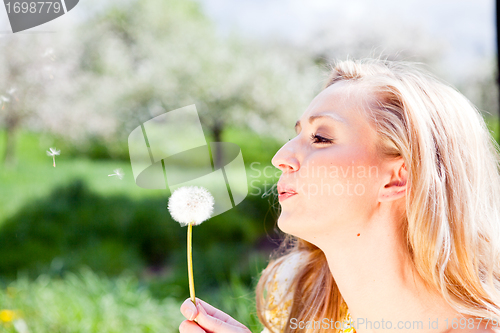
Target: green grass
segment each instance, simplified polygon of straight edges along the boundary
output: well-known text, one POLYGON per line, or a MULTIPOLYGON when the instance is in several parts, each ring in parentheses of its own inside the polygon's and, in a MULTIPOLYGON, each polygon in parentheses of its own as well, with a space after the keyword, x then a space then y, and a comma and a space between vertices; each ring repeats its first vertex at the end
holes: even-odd
MULTIPOLYGON (((153 298, 146 287, 132 274, 124 273, 120 276, 112 279, 83 268, 77 273, 66 273, 63 278, 58 278, 41 275, 34 282, 22 276, 0 290, 0 310, 11 310, 15 312, 17 319, 21 318, 27 325, 30 333, 52 333, 56 332, 73 333, 99 333, 138 332, 151 333, 162 332, 169 333, 178 332, 178 326, 185 319, 180 312, 181 301, 168 297, 160 300, 153 298)), ((202 294, 197 296, 230 315, 254 332, 259 332, 263 329, 256 316, 253 288, 244 285, 235 274, 228 283, 206 295, 202 294)), ((0 332, 11 333, 18 333, 14 328, 12 322, 0 320, 0 332)))
MULTIPOLYGON (((154 332, 178 332, 178 325, 182 322, 183 318, 179 310, 181 303, 171 298, 160 300, 153 299, 147 289, 141 286, 134 276, 125 274, 115 279, 110 279, 104 276, 98 275, 87 269, 82 269, 78 274, 68 273, 62 279, 50 278, 46 275, 42 275, 32 282, 22 276, 4 288, 0 290, 0 310, 5 309, 12 310, 25 321, 31 333, 48 333, 57 332, 74 333, 79 332, 83 333, 154 332)), ((11 323, 0 321, 0 332, 16 332, 11 323)))
MULTIPOLYGON (((172 228, 183 232, 178 244, 171 239, 174 234, 169 231, 159 232, 157 228, 168 199, 168 191, 142 189, 135 184, 129 160, 94 159, 79 154, 59 140, 29 132, 20 132, 17 137, 16 164, 0 168, 0 223, 5 238, 18 242, 22 235, 32 237, 17 248, 7 247, 9 254, 4 253, 4 259, 24 255, 28 261, 40 254, 47 267, 42 269, 43 261, 35 258, 33 272, 43 272, 28 277, 23 269, 16 270, 19 277, 14 280, 0 276, 0 309, 13 309, 24 318, 31 332, 178 332, 177 327, 183 319, 179 311, 180 301, 188 297, 185 249, 185 230, 172 223, 172 228), (144 253, 157 253, 159 245, 164 252, 169 247, 168 259, 160 272, 153 274, 142 266, 144 253), (61 155, 56 157, 56 169, 52 165, 52 159, 44 153, 50 147, 61 149, 61 155), (120 167, 126 172, 123 181, 107 175, 120 167), (129 229, 112 229, 128 221, 132 223, 129 229), (86 189, 79 193, 76 180, 81 180, 86 189), (108 276, 98 273, 103 266, 111 272, 108 276), (88 239, 86 247, 77 248, 78 242, 88 239), (79 270, 81 263, 95 268, 79 270), (50 237, 45 237, 43 231, 50 231, 50 237), (131 231, 122 236, 123 230, 131 231), (140 267, 133 267, 137 261, 140 267)), ((241 148, 247 169, 247 180, 249 184, 249 197, 234 209, 216 217, 209 223, 198 226, 194 233, 195 282, 198 296, 232 316, 256 332, 261 330, 255 311, 254 291, 255 278, 265 265, 266 253, 248 253, 251 243, 257 236, 271 230, 264 222, 272 220, 266 198, 261 198, 264 181, 268 190, 277 180, 279 173, 271 173, 271 158, 280 146, 276 141, 254 135, 249 131, 229 129, 222 139, 238 144, 241 148), (213 239, 213 242, 200 242, 200 238, 213 239), (260 172, 267 166, 267 175, 260 172)), ((0 324, 0 332, 13 332, 14 327, 0 324)), ((4 155, 4 137, 0 131, 0 156, 4 155)))
MULTIPOLYGON (((66 144, 61 140, 30 132, 21 132, 17 134, 16 157, 16 164, 9 166, 0 166, 0 224, 21 209, 25 204, 49 195, 55 188, 63 186, 77 179, 83 180, 88 187, 97 194, 105 196, 124 195, 132 199, 153 198, 163 198, 167 200, 168 194, 167 190, 157 190, 143 189, 136 185, 129 160, 120 160, 104 159, 94 160, 84 156, 75 156, 74 149, 66 144), (56 157, 56 167, 52 167, 52 158, 45 154, 49 147, 55 147, 61 150, 61 155, 56 157), (123 168, 125 176, 121 181, 115 177, 107 177, 117 168, 123 168)), ((247 179, 250 195, 259 195, 257 187, 267 181, 269 189, 277 180, 280 172, 272 166, 270 162, 273 155, 281 145, 274 140, 260 137, 248 131, 229 128, 224 136, 224 140, 238 144, 241 148, 243 157, 247 168, 247 179), (267 177, 259 171, 267 167, 267 175, 272 174, 272 178, 267 177)), ((3 156, 5 134, 0 131, 0 156, 3 156)))
MULTIPOLYGON (((26 203, 47 196, 56 188, 67 184, 77 179, 82 179, 93 190, 103 195, 124 194, 133 198, 146 197, 156 197, 165 195, 164 191, 142 189, 135 185, 130 164, 124 161, 116 160, 91 160, 85 157, 69 158, 65 156, 65 151, 61 150, 61 155, 56 157, 56 167, 52 167, 52 158, 46 155, 46 150, 53 145, 53 141, 40 137, 33 133, 21 132, 17 137, 16 161, 15 165, 5 166, 0 166, 0 182, 2 186, 0 190, 0 223, 7 218, 15 213, 26 203), (107 177, 117 168, 122 168, 125 173, 125 178, 121 181, 115 177, 107 177)), ((3 150, 3 143, 0 139, 0 146, 3 150)))

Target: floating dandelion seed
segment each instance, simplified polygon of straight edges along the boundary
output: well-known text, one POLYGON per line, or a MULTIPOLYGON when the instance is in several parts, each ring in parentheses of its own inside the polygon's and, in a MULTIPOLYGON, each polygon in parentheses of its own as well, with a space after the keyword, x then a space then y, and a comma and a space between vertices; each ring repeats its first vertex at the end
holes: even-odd
POLYGON ((181 224, 181 226, 188 226, 187 247, 188 271, 189 287, 191 300, 195 305, 195 296, 192 261, 192 225, 198 225, 210 218, 213 212, 214 198, 208 190, 202 187, 194 186, 184 186, 175 190, 170 197, 168 203, 168 209, 173 219, 181 224))
POLYGON ((113 174, 108 175, 108 177, 111 176, 116 176, 121 180, 123 178, 124 174, 121 168, 117 169, 115 169, 113 170, 113 174))
POLYGON ((53 158, 53 166, 56 167, 55 160, 55 155, 60 155, 60 150, 56 150, 56 148, 49 148, 50 151, 46 151, 48 156, 52 156, 53 158))
POLYGON ((10 100, 9 98, 2 95, 0 95, 0 104, 2 104, 2 110, 6 109, 5 108, 5 103, 9 102, 10 100))
MULTIPOLYGON (((16 88, 12 88, 8 90, 7 93, 15 98, 16 101, 20 101, 19 100, 15 95, 14 97, 14 93, 15 93, 17 89, 16 88)), ((7 101, 8 101, 11 99, 9 98, 7 101)))

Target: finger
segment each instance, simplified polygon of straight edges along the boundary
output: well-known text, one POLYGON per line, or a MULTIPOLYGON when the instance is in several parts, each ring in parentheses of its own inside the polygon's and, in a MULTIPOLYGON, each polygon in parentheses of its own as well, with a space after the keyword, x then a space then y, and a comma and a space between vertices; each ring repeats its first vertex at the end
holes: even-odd
POLYGON ((184 320, 179 326, 179 332, 182 333, 206 333, 206 331, 201 328, 198 324, 192 321, 188 320, 184 320))
POLYGON ((181 306, 180 310, 182 314, 183 314, 185 318, 192 321, 198 314, 198 310, 190 298, 189 298, 185 300, 181 306))
POLYGON ((196 297, 197 304, 200 308, 201 305, 205 311, 207 315, 218 319, 225 323, 235 326, 239 327, 246 328, 245 326, 227 314, 207 303, 197 298, 196 297))
POLYGON ((226 322, 216 317, 210 316, 205 310, 202 304, 198 304, 199 311, 196 319, 199 325, 204 329, 209 332, 218 333, 232 333, 239 332, 248 331, 248 329, 240 324, 229 316, 227 316, 239 325, 234 325, 231 323, 226 322))

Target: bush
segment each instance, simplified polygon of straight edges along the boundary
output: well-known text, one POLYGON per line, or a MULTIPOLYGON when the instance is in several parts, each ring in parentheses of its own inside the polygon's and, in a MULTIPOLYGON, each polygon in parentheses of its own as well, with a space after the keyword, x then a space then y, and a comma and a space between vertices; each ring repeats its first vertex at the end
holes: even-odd
MULTIPOLYGON (((101 196, 89 191, 83 182, 79 180, 53 191, 51 195, 26 206, 0 226, 0 252, 2 256, 0 263, 0 277, 12 279, 21 271, 33 278, 41 274, 60 276, 67 271, 75 272, 82 266, 88 266, 93 270, 115 276, 127 269, 138 274, 146 269, 168 272, 162 278, 153 280, 152 290, 158 292, 158 297, 186 295, 187 290, 186 235, 187 230, 171 219, 167 209, 167 197, 136 200, 123 196, 101 196), (165 287, 173 285, 177 288, 165 287)), ((269 205, 266 200, 256 196, 248 196, 244 201, 233 209, 215 217, 195 228, 193 235, 193 255, 195 280, 200 290, 212 288, 228 280, 231 272, 239 275, 248 285, 256 272, 249 269, 249 260, 253 255, 255 244, 275 222, 269 218, 264 221, 269 205)))

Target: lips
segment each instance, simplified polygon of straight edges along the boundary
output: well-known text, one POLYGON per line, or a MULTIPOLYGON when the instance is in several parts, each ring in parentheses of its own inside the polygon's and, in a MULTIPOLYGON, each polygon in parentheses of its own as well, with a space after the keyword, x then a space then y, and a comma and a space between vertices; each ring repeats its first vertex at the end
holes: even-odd
POLYGON ((279 194, 278 198, 280 202, 292 196, 296 195, 296 193, 284 192, 283 194, 279 194))
POLYGON ((282 183, 278 183, 277 186, 278 193, 281 195, 281 194, 286 193, 290 193, 297 194, 297 193, 294 188, 294 187, 282 183))
POLYGON ((281 183, 279 183, 277 184, 278 196, 279 200, 281 201, 287 198, 296 194, 298 194, 292 186, 281 183))

